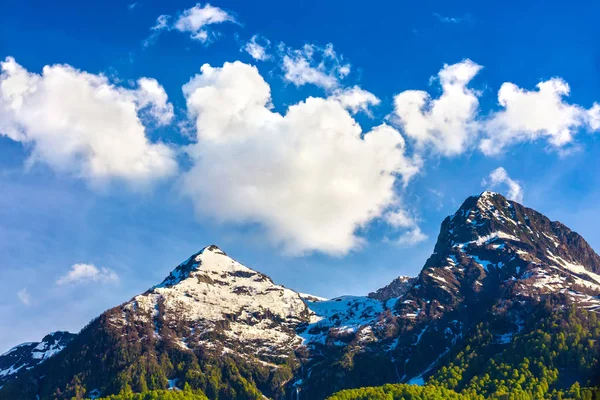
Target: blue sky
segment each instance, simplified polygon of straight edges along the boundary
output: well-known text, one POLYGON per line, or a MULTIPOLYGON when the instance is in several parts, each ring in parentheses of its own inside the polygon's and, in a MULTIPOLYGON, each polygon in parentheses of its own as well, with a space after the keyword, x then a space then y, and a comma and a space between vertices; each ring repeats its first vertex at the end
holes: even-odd
POLYGON ((294 289, 326 297, 368 293, 399 275, 416 275, 431 252, 441 223, 466 197, 490 188, 509 195, 578 231, 598 250, 600 118, 600 59, 598 15, 600 5, 593 2, 505 2, 494 6, 484 2, 327 2, 223 1, 197 4, 185 1, 93 2, 7 0, 0 15, 0 222, 0 321, 0 350, 59 329, 77 331, 96 315, 161 281, 175 265, 206 245, 215 243, 241 262, 294 289), (246 52, 253 39, 266 53, 246 52))

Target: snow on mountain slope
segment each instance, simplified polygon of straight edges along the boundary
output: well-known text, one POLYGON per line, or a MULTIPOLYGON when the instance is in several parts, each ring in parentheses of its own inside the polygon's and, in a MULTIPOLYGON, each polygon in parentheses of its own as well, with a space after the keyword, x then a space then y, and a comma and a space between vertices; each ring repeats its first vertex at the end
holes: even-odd
MULTIPOLYGON (((289 389, 302 393, 303 398, 322 398, 343 387, 424 380, 445 362, 445 356, 458 349, 476 324, 493 321, 489 330, 495 346, 509 346, 536 304, 552 296, 552 307, 563 308, 572 302, 582 307, 600 311, 600 258, 579 235, 560 223, 551 221, 541 214, 490 191, 467 199, 455 213, 444 220, 433 252, 416 278, 399 277, 383 288, 366 296, 344 296, 328 300, 300 293, 276 284, 266 275, 246 267, 232 259, 216 246, 208 246, 176 267, 164 281, 120 306, 112 308, 93 321, 87 331, 90 338, 104 337, 97 350, 90 350, 93 339, 79 339, 62 354, 40 368, 50 370, 60 358, 69 365, 79 360, 77 366, 87 378, 92 365, 98 369, 96 354, 126 355, 142 349, 158 359, 166 354, 199 359, 202 367, 224 358, 239 365, 248 364, 270 378, 260 381, 262 393, 275 397, 289 389), (89 349, 88 358, 78 357, 82 349, 89 349)), ((6 376, 26 367, 13 362, 0 365, 6 376)), ((107 375, 113 379, 131 361, 125 360, 107 375)), ((42 347, 39 354, 51 354, 52 347, 42 347)), ((30 353, 38 344, 23 345, 30 353)), ((89 389, 98 387, 98 382, 89 382, 89 389)), ((58 371, 54 381, 63 382, 58 371)))
POLYGON ((477 322, 494 320, 492 333, 498 346, 507 346, 518 332, 535 304, 552 295, 555 307, 561 308, 573 302, 582 307, 600 311, 600 258, 579 235, 558 222, 554 222, 538 212, 511 201, 496 193, 485 192, 480 195, 468 198, 456 212, 444 220, 433 252, 416 278, 399 277, 386 286, 369 294, 370 304, 363 297, 341 302, 337 305, 331 301, 308 305, 319 317, 313 316, 306 330, 301 333, 310 351, 302 375, 296 378, 304 392, 312 395, 315 386, 337 390, 349 380, 358 381, 365 386, 390 382, 422 382, 445 362, 443 358, 459 345, 477 322), (353 316, 348 313, 352 308, 356 311, 353 316))
POLYGON ((305 293, 298 293, 301 297, 303 299, 307 301, 312 302, 324 301, 329 300, 326 298, 309 294, 305 293))
POLYGON ((511 201, 496 193, 485 192, 478 196, 467 199, 457 212, 443 222, 435 249, 410 291, 406 301, 397 304, 398 315, 409 318, 438 316, 462 303, 465 299, 476 298, 489 287, 511 288, 515 295, 537 298, 548 293, 563 293, 586 308, 600 307, 600 302, 597 297, 600 292, 600 258, 579 235, 558 222, 554 222, 538 212, 511 201))
POLYGON ((75 335, 68 332, 57 331, 47 335, 39 342, 29 342, 18 345, 9 350, 0 356, 0 386, 12 379, 21 371, 28 370, 45 361, 62 350, 71 341, 75 335))
POLYGON ((276 284, 267 276, 244 266, 229 257, 216 246, 208 246, 178 266, 163 282, 121 306, 121 315, 110 320, 115 326, 123 328, 134 321, 152 325, 154 338, 174 341, 185 349, 203 348, 207 350, 234 351, 253 355, 266 361, 270 359, 289 355, 303 340, 295 334, 295 328, 299 323, 307 321, 311 313, 301 296, 296 292, 276 284))
MULTIPOLYGON (((309 323, 306 327, 298 330, 306 345, 325 344, 329 338, 335 338, 335 344, 343 346, 347 343, 339 340, 341 336, 353 335, 362 328, 366 327, 370 324, 375 322, 379 316, 383 311, 383 305, 380 301, 366 297, 360 296, 344 296, 328 300, 308 303, 308 307, 312 313, 309 323)), ((364 336, 368 332, 363 332, 364 336)))

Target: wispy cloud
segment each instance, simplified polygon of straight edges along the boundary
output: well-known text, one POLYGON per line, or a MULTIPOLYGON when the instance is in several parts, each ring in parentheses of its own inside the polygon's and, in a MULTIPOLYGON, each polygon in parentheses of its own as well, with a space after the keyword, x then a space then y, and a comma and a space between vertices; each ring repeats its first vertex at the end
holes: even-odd
MULTIPOLYGON (((428 238, 422 231, 418 224, 417 219, 401 208, 397 210, 386 213, 383 218, 391 227, 405 229, 405 230, 399 237, 394 240, 398 245, 405 247, 413 246, 424 241, 428 238)), ((386 240, 391 241, 388 237, 386 240)))
POLYGON ((258 61, 264 61, 270 59, 271 57, 267 52, 267 48, 269 48, 271 43, 269 40, 258 35, 253 35, 252 38, 239 50, 247 52, 252 58, 258 61))
POLYGON ((132 3, 127 6, 130 11, 135 9, 139 4, 138 2, 133 2, 135 3, 132 3))
POLYGON ((17 292, 17 296, 21 303, 28 306, 31 305, 32 301, 31 297, 27 289, 25 287, 17 292))
POLYGON ((284 79, 298 87, 307 84, 312 84, 323 88, 327 90, 332 90, 338 87, 341 79, 345 78, 350 72, 351 68, 350 64, 344 62, 343 56, 336 53, 332 44, 327 44, 324 48, 315 45, 305 44, 302 48, 294 50, 281 45, 283 55, 282 62, 282 66, 284 73, 284 79))
POLYGON ((457 24, 465 22, 473 22, 473 19, 471 15, 467 13, 461 17, 444 16, 438 13, 433 12, 433 16, 441 22, 444 23, 453 24, 457 24))
POLYGON ((523 201, 523 189, 521 185, 510 177, 507 172, 503 167, 498 167, 490 173, 488 177, 482 181, 482 185, 488 187, 492 189, 505 185, 507 190, 507 197, 510 199, 520 203, 523 201))
POLYGON ((157 19, 155 25, 150 29, 152 33, 143 43, 144 47, 152 45, 163 31, 170 30, 175 30, 181 32, 189 33, 192 39, 204 43, 208 43, 219 35, 208 27, 208 26, 228 22, 237 23, 234 16, 221 8, 213 6, 207 3, 203 6, 199 3, 194 6, 185 10, 176 18, 173 24, 169 24, 172 19, 170 15, 160 15, 157 19))

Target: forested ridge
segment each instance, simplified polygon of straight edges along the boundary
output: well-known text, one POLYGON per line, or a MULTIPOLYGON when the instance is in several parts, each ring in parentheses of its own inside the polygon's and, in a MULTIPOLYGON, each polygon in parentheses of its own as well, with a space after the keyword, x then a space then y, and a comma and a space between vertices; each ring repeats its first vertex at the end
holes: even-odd
POLYGON ((600 399, 599 379, 600 375, 600 323, 596 313, 572 306, 564 310, 553 310, 555 305, 550 299, 531 314, 530 319, 523 322, 520 333, 516 334, 508 344, 499 344, 496 336, 492 335, 489 328, 495 321, 478 324, 474 332, 454 354, 449 354, 443 364, 426 382, 424 386, 396 384, 345 390, 330 396, 330 400, 387 399, 490 399, 509 400, 564 399, 585 400, 600 399))

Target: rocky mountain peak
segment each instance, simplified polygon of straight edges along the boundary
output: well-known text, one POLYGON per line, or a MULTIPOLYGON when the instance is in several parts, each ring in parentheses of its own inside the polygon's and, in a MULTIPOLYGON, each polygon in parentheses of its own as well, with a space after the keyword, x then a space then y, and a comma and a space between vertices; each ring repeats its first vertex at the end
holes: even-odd
POLYGON ((162 283, 153 287, 152 289, 173 286, 193 276, 223 273, 233 273, 238 272, 238 275, 251 275, 259 273, 246 267, 232 259, 216 245, 209 245, 191 256, 188 259, 177 266, 162 283))
POLYGON ((485 192, 480 195, 467 198, 457 211, 443 221, 434 251, 407 295, 411 298, 399 303, 400 314, 413 318, 423 315, 440 315, 462 304, 481 301, 483 297, 498 296, 500 292, 537 298, 548 293, 562 293, 589 307, 599 307, 600 302, 595 296, 600 293, 600 258, 579 234, 572 231, 560 222, 552 221, 542 214, 493 192, 485 192))
POLYGON ((378 300, 382 301, 386 301, 393 298, 397 298, 403 296, 410 288, 414 282, 416 278, 407 276, 399 276, 387 285, 381 288, 374 292, 369 293, 367 297, 378 300))
POLYGON ((133 320, 143 324, 152 334, 146 340, 169 342, 186 351, 227 352, 242 354, 264 361, 289 355, 292 348, 301 342, 294 329, 297 324, 308 321, 310 312, 304 301, 298 293, 275 283, 268 276, 247 267, 229 257, 215 245, 211 245, 194 254, 175 268, 163 282, 121 306, 109 320, 113 327, 126 330, 133 320))

